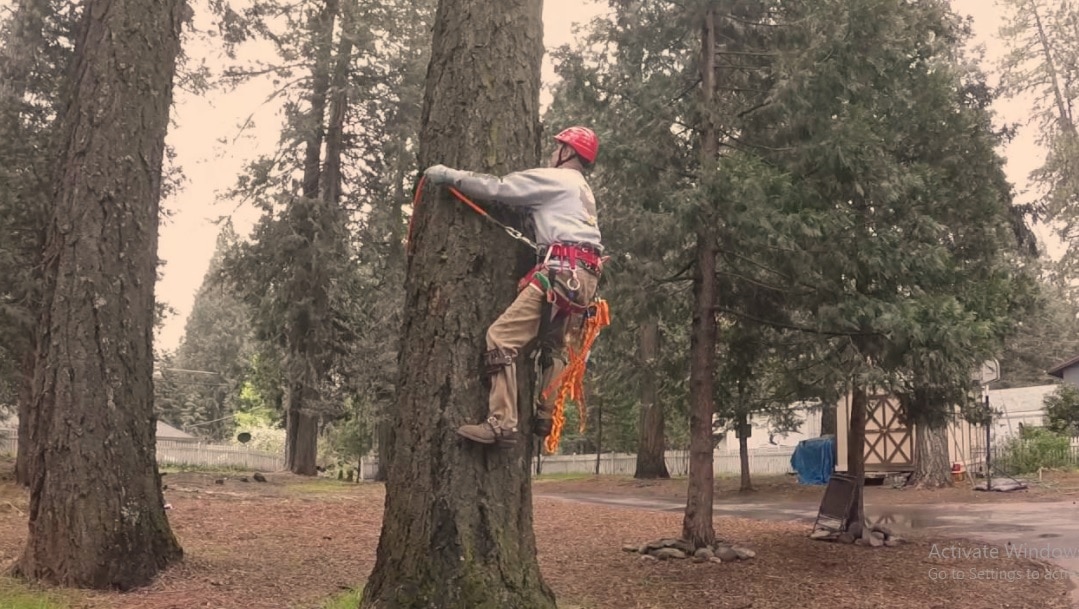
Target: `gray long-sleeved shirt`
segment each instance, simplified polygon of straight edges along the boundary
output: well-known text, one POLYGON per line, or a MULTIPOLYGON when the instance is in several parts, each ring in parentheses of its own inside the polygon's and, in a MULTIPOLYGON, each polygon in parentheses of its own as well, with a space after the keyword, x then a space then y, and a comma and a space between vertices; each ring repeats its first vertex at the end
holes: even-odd
POLYGON ((509 174, 503 177, 451 169, 446 172, 450 184, 468 196, 483 200, 496 201, 515 207, 527 208, 531 212, 535 226, 537 244, 544 248, 556 242, 590 244, 602 251, 601 234, 598 226, 596 204, 592 190, 578 170, 567 168, 537 168, 509 174))

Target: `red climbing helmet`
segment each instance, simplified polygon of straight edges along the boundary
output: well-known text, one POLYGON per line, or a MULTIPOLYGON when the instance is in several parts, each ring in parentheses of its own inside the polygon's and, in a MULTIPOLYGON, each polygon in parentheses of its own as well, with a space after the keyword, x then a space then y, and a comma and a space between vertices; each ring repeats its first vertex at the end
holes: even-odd
POLYGON ((586 127, 574 126, 566 129, 555 136, 555 140, 571 147, 582 159, 591 164, 595 161, 598 151, 598 139, 595 133, 586 127))

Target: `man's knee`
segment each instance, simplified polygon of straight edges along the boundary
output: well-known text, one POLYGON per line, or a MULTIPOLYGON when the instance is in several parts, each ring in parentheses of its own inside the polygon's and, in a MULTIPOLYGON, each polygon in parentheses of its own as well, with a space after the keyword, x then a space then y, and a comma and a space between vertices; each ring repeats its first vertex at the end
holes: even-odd
POLYGON ((486 376, 492 376, 498 374, 504 369, 514 364, 517 356, 516 350, 505 348, 498 347, 484 352, 484 363, 486 376))

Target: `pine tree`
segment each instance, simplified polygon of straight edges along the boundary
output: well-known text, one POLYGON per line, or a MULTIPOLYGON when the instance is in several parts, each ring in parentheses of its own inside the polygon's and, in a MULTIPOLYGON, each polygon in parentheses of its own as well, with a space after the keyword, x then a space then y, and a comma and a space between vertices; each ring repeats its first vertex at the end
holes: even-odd
POLYGON ((155 262, 164 145, 182 25, 190 9, 180 0, 112 0, 86 2, 75 49, 75 70, 60 128, 65 142, 57 168, 57 185, 44 260, 46 284, 33 396, 35 413, 28 541, 15 571, 25 577, 62 585, 125 590, 146 584, 162 569, 183 554, 168 525, 156 463, 152 384, 155 262))

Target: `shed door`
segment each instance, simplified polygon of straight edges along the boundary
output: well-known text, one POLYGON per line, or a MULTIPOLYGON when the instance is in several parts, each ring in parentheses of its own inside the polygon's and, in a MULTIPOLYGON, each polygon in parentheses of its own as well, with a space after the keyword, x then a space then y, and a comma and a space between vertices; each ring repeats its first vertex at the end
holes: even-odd
POLYGON ((914 461, 914 448, 912 428, 903 418, 903 410, 897 397, 884 394, 869 394, 868 399, 865 438, 865 471, 908 471, 913 469, 914 461))

